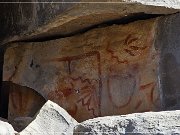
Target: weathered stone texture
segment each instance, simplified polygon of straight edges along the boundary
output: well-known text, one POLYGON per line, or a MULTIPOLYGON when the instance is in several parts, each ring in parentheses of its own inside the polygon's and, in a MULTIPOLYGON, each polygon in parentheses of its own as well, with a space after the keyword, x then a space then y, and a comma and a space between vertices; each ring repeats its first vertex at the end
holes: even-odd
POLYGON ((76 126, 74 131, 74 135, 103 135, 101 134, 107 135, 132 134, 138 135, 142 135, 151 134, 156 135, 160 134, 161 135, 180 134, 180 111, 168 111, 166 112, 149 112, 143 113, 131 114, 119 116, 111 116, 96 118, 88 120, 76 126))
POLYGON ((62 39, 36 43, 15 43, 6 51, 4 60, 3 81, 11 81, 14 83, 31 88, 35 90, 42 95, 45 99, 49 99, 57 103, 69 112, 76 120, 81 121, 99 116, 119 114, 124 114, 136 112, 141 112, 160 109, 160 101, 157 70, 158 68, 159 54, 154 47, 154 40, 157 19, 152 19, 154 20, 139 21, 125 25, 115 25, 108 27, 95 29, 84 34, 62 39))
POLYGON ((37 114, 32 122, 21 132, 20 131, 20 135, 35 135, 39 134, 50 135, 72 135, 73 133, 73 129, 78 123, 62 108, 56 104, 50 101, 47 101, 37 114))
POLYGON ((159 20, 157 37, 155 43, 157 49, 160 50, 160 65, 159 72, 160 85, 162 93, 161 95, 163 100, 163 108, 167 110, 179 110, 180 108, 180 85, 179 81, 180 73, 180 22, 180 13, 172 15, 171 16, 163 17, 159 20))
MULTIPOLYGON (((26 39, 39 38, 53 36, 65 36, 92 26, 108 21, 116 19, 120 19, 127 16, 138 13, 155 14, 170 14, 178 12, 180 8, 180 4, 179 0, 153 0, 149 1, 141 0, 105 0, 100 2, 113 2, 111 3, 96 3, 98 1, 94 0, 90 2, 96 2, 94 3, 50 3, 52 4, 42 3, 33 3, 25 4, 21 3, 17 4, 0 4, 1 10, 1 18, 0 22, 1 30, 0 41, 4 39, 2 44, 11 41, 26 39), (118 2, 120 3, 113 3, 118 2)), ((68 2, 88 2, 90 0, 68 0, 68 2)), ((34 0, 28 0, 31 2, 34 0)))

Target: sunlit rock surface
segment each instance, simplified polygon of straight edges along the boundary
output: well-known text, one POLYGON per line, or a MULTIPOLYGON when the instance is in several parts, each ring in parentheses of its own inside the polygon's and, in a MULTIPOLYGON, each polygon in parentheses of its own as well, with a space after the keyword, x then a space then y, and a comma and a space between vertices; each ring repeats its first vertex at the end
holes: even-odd
POLYGON ((149 134, 158 134, 165 135, 176 134, 180 134, 180 111, 165 111, 163 112, 149 112, 143 113, 131 114, 119 116, 111 116, 96 118, 88 120, 76 126, 74 131, 74 135, 99 135, 106 134, 110 135, 129 134, 136 134, 140 135, 149 134))
POLYGON ((2 121, 2 118, 0 121, 0 135, 15 135, 13 134, 17 133, 12 126, 12 125, 9 124, 9 123, 2 121))
POLYGON ((34 119, 23 131, 18 134, 23 135, 35 135, 39 134, 50 135, 63 135, 67 134, 68 135, 72 135, 74 126, 78 124, 65 110, 56 104, 50 101, 47 101, 34 118, 34 119))

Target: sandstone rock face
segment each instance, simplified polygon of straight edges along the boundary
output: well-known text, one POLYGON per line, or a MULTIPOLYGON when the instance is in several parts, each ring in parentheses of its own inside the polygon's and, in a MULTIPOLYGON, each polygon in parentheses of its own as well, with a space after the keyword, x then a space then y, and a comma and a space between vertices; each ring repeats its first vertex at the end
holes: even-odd
POLYGON ((37 115, 31 123, 21 132, 20 131, 20 135, 34 135, 38 134, 51 135, 62 135, 66 134, 69 135, 73 134, 73 130, 74 126, 78 124, 65 110, 56 104, 50 101, 47 101, 46 103, 37 114, 37 115))
POLYGON ((170 14, 178 12, 180 8, 180 4, 179 0, 118 0, 105 0, 99 3, 95 0, 91 1, 89 4, 87 0, 68 0, 68 2, 75 2, 73 3, 54 3, 48 4, 44 3, 40 3, 32 4, 34 3, 24 4, 21 3, 17 4, 1 4, 1 14, 2 12, 1 22, 0 26, 2 26, 1 31, 1 35, 2 33, 1 39, 5 39, 3 43, 6 43, 10 41, 36 38, 54 36, 58 36, 56 35, 62 36, 70 34, 107 21, 124 18, 126 16, 130 16, 137 13, 156 14, 170 14), (74 3, 78 1, 80 3, 74 3))
POLYGON ((6 122, 0 121, 0 134, 3 135, 14 135, 16 133, 13 128, 10 124, 6 122))
POLYGON ((151 20, 143 21, 139 21, 125 25, 115 25, 108 27, 95 29, 86 33, 72 37, 44 42, 24 43, 13 43, 7 50, 4 57, 3 80, 12 82, 33 89, 42 95, 46 100, 50 99, 58 104, 68 111, 76 120, 81 121, 100 116, 126 114, 136 112, 143 112, 153 110, 158 110, 161 108, 159 87, 158 82, 158 71, 159 53, 154 46, 155 32, 157 20, 153 19, 151 20))
POLYGON ((130 134, 136 134, 140 135, 149 134, 159 134, 163 135, 176 134, 180 134, 180 111, 169 111, 165 112, 150 112, 133 114, 118 116, 111 116, 96 118, 88 120, 76 126, 74 131, 74 135, 90 135, 88 134, 97 135, 105 134, 109 135, 130 134))

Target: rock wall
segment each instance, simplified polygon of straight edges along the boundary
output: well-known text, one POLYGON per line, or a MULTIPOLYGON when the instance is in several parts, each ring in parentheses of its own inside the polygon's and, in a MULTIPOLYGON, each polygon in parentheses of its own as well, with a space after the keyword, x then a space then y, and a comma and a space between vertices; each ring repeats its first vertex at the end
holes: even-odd
POLYGON ((81 121, 99 116, 133 113, 134 112, 156 111, 161 109, 161 104, 158 80, 158 70, 159 52, 155 49, 154 44, 156 29, 157 19, 151 19, 153 20, 139 21, 125 25, 115 25, 108 27, 95 29, 83 34, 67 38, 66 38, 44 42, 26 43, 13 43, 6 51, 4 60, 3 79, 5 81, 11 81, 20 85, 28 87, 33 89, 42 95, 45 99, 49 99, 57 103, 69 112, 76 120, 81 121))
MULTIPOLYGON (((69 1, 69 3, 59 3, 45 4, 47 3, 27 4, 19 3, 14 6, 6 4, 1 5, 2 16, 0 20, 2 28, 1 30, 0 41, 1 49, 5 44, 7 48, 4 56, 3 75, 3 87, 1 90, 1 99, 0 108, 4 106, 3 100, 9 98, 9 119, 13 121, 17 117, 32 117, 46 100, 50 99, 58 104, 68 111, 76 120, 81 121, 100 116, 125 114, 137 112, 155 111, 180 108, 180 98, 178 78, 180 74, 179 67, 179 47, 180 41, 179 34, 180 28, 179 26, 180 16, 178 12, 180 4, 178 0, 171 0, 145 1, 141 0, 115 1, 104 1, 110 3, 89 3, 85 0, 78 1, 69 1), (20 41, 22 42, 8 43, 14 41, 20 41), (162 14, 167 16, 157 17, 162 14), (11 6, 10 11, 6 11, 11 6), (166 15, 175 13, 174 15, 166 15)), ((8 103, 8 99, 4 100, 8 103)))

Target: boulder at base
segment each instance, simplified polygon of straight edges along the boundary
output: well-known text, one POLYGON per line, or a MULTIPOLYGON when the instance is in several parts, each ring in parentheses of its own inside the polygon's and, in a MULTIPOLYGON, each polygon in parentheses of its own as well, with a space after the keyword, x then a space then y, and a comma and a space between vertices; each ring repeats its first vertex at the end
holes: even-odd
POLYGON ((1 120, 3 119, 0 118, 1 119, 0 121, 0 135, 14 135, 16 133, 13 128, 12 125, 9 124, 9 123, 2 121, 1 120))
POLYGON ((88 120, 83 122, 75 127, 74 131, 74 135, 75 135, 84 134, 82 135, 91 134, 96 135, 103 134, 108 135, 131 134, 143 134, 141 135, 148 134, 161 134, 165 135, 176 134, 180 134, 180 110, 178 111, 174 111, 154 112, 138 113, 126 115, 117 116, 113 116, 101 117, 88 120))
POLYGON ((27 135, 29 134, 34 135, 38 134, 47 135, 61 135, 61 134, 65 135, 65 134, 69 135, 73 134, 73 130, 74 126, 78 124, 65 110, 56 104, 51 101, 48 100, 37 114, 32 122, 21 132, 20 131, 20 135, 27 135))

